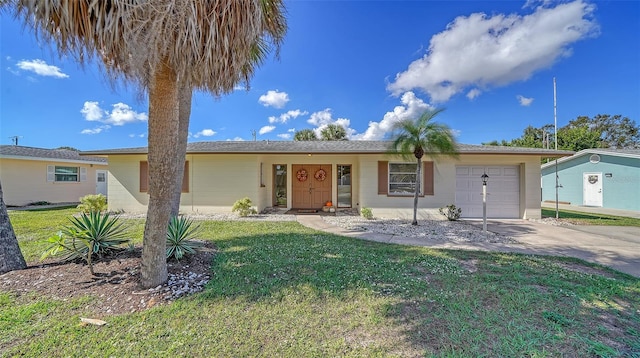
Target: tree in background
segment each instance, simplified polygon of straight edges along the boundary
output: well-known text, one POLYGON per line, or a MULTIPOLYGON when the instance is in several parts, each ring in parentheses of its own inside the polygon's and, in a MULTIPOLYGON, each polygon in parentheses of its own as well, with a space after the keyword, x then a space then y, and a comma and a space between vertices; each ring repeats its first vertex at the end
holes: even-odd
POLYGON ((444 110, 440 109, 426 111, 416 120, 407 119, 399 122, 394 125, 393 143, 390 149, 390 154, 398 154, 409 160, 413 157, 416 161, 417 165, 416 170, 416 181, 413 205, 413 218, 412 225, 418 225, 417 216, 418 199, 420 195, 422 158, 426 152, 431 156, 436 156, 440 154, 445 154, 451 156, 457 156, 457 143, 451 131, 448 126, 433 121, 433 118, 444 110))
POLYGON ((333 141, 348 140, 345 128, 340 125, 336 124, 330 124, 321 130, 321 139, 327 141, 333 141))
POLYGON ((310 129, 302 129, 304 130, 297 131, 295 132, 294 137, 294 141, 314 141, 318 140, 318 138, 314 131, 310 129))
MULTIPOLYGON (((594 117, 579 116, 562 127, 558 128, 558 149, 576 151, 592 148, 640 148, 640 129, 632 119, 618 115, 603 115, 599 114, 594 117)), ((548 124, 539 128, 531 126, 525 128, 521 137, 509 141, 503 140, 499 141, 495 140, 482 144, 495 145, 542 148, 555 148, 555 139, 553 133, 553 125, 548 124)))
POLYGON ((216 96, 231 92, 239 82, 248 83, 256 68, 266 57, 273 44, 277 53, 286 31, 283 0, 264 0, 248 1, 226 0, 213 1, 197 0, 159 0, 138 2, 122 1, 58 0, 5 0, 0 3, 3 7, 11 7, 15 15, 34 28, 37 35, 56 44, 60 56, 72 55, 82 64, 96 57, 104 64, 103 69, 110 81, 125 80, 148 92, 149 104, 148 137, 149 201, 144 233, 141 282, 144 287, 154 287, 166 281, 167 271, 165 247, 168 224, 181 183, 185 157, 192 91, 196 89, 209 92, 216 96))

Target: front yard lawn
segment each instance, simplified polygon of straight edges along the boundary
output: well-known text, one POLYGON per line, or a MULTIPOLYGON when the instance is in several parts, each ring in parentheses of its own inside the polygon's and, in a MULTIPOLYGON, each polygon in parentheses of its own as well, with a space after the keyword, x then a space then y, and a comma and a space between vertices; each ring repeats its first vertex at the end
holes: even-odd
MULTIPOLYGON (((0 356, 146 356, 230 357, 251 356, 280 357, 376 357, 471 357, 640 356, 640 279, 579 260, 511 254, 427 249, 369 242, 327 234, 306 228, 295 222, 204 221, 201 239, 213 241, 217 249, 211 267, 211 280, 201 293, 137 313, 96 317, 86 307, 92 296, 72 299, 0 292, 0 356), (108 322, 106 326, 79 325, 79 317, 99 318, 108 322)), ((47 212, 9 212, 26 258, 32 262, 41 252, 40 240, 52 235, 74 210, 47 212)), ((133 239, 141 241, 143 220, 131 220, 133 239)))
MULTIPOLYGON (((613 216, 609 215, 591 213, 579 212, 563 210, 559 210, 558 215, 560 220, 569 222, 570 223, 578 225, 597 225, 620 226, 631 226, 640 227, 640 219, 628 217, 613 216)), ((542 218, 555 218, 555 209, 546 208, 542 208, 542 218)))

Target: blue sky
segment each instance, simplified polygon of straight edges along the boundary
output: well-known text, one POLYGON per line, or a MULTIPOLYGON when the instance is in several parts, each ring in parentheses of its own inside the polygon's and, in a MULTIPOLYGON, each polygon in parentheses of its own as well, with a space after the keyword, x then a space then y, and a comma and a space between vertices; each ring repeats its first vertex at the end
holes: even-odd
MULTIPOLYGON (((256 71, 249 90, 241 88, 218 99, 201 91, 194 94, 189 141, 232 140, 253 140, 253 130, 257 140, 291 140, 294 130, 319 129, 333 122, 346 126, 351 140, 387 139, 392 125, 398 120, 415 117, 429 107, 446 108, 436 119, 452 128, 461 143, 471 144, 519 137, 526 126, 553 123, 553 77, 557 83, 557 118, 559 127, 580 115, 619 114, 640 122, 640 1, 631 1, 403 1, 286 1, 289 29, 278 59, 270 58, 256 71)), ((0 15, 0 144, 12 144, 11 136, 19 136, 19 145, 49 148, 69 146, 84 150, 147 146, 147 103, 133 88, 120 84, 114 90, 95 63, 82 68, 69 58, 60 58, 50 45, 38 42, 32 32, 5 12, 0 15)))

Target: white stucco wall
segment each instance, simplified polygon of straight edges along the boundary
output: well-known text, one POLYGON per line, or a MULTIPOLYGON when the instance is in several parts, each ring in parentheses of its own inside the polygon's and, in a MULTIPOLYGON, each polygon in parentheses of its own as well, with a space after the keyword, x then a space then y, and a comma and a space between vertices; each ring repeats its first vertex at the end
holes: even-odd
MULTIPOLYGON (((181 212, 216 213, 230 213, 234 201, 249 196, 258 211, 273 205, 273 164, 287 164, 288 177, 287 181, 288 201, 287 207, 291 208, 292 181, 295 177, 292 172, 292 164, 330 164, 332 168, 332 202, 337 203, 337 187, 335 179, 337 165, 352 165, 352 206, 357 209, 364 207, 372 208, 375 217, 392 217, 411 218, 413 213, 413 197, 392 197, 378 194, 378 161, 404 162, 400 158, 383 155, 354 155, 350 154, 308 155, 200 154, 186 156, 189 163, 189 192, 181 195, 181 212)), ((521 194, 520 213, 522 218, 540 218, 540 171, 539 158, 535 156, 528 157, 516 155, 462 155, 457 159, 442 157, 434 159, 425 156, 424 160, 434 161, 434 195, 419 197, 419 218, 444 219, 437 209, 455 202, 455 165, 519 165, 521 194)), ((146 160, 146 155, 111 155, 109 159, 109 209, 131 212, 145 212, 148 201, 148 194, 139 192, 139 162, 146 160)))

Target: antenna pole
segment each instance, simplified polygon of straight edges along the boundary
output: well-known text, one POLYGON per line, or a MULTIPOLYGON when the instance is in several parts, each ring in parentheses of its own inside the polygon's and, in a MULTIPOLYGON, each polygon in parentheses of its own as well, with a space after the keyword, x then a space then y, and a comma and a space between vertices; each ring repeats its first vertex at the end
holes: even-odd
MULTIPOLYGON (((556 90, 556 79, 557 78, 553 77, 553 83, 554 105, 554 118, 555 148, 556 152, 558 149, 557 126, 557 113, 556 90)), ((559 217, 559 197, 558 190, 559 186, 558 179, 559 181, 558 174, 558 160, 556 155, 555 162, 555 201, 556 207, 555 216, 557 220, 559 217)))

